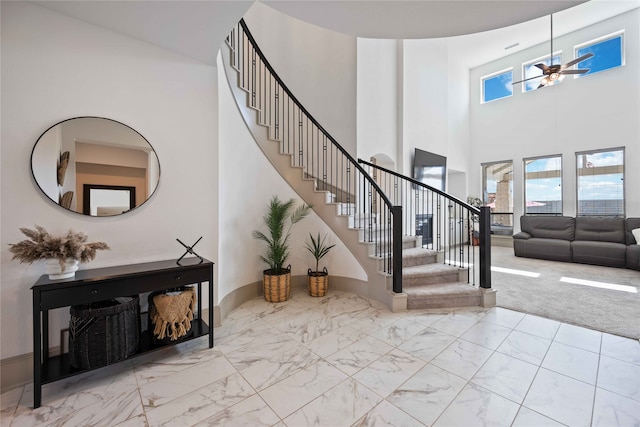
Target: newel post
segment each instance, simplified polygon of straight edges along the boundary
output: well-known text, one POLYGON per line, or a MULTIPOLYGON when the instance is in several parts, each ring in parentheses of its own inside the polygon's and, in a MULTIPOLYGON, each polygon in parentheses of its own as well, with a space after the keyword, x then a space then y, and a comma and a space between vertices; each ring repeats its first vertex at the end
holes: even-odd
POLYGON ((490 207, 482 206, 480 209, 479 223, 480 227, 480 240, 479 244, 480 258, 480 288, 491 289, 491 218, 490 207))
POLYGON ((393 206, 391 210, 392 214, 393 239, 392 244, 393 268, 393 293, 402 293, 402 206, 393 206))

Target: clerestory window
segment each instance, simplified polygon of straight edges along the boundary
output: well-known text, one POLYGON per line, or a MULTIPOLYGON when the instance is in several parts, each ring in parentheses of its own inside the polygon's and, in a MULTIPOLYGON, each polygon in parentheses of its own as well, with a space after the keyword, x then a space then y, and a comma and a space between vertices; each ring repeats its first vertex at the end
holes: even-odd
POLYGON ((485 103, 507 97, 512 96, 513 92, 512 84, 513 80, 513 69, 509 69, 482 78, 482 92, 481 97, 482 103, 485 103))
POLYGON ((624 31, 608 35, 592 41, 579 45, 575 47, 575 54, 577 58, 588 53, 592 53, 595 55, 575 65, 577 69, 589 69, 590 71, 581 75, 576 75, 577 78, 624 65, 624 45, 623 41, 624 31))
POLYGON ((523 82, 522 89, 523 92, 527 92, 538 88, 542 79, 542 70, 535 64, 542 63, 548 66, 554 64, 561 64, 562 57, 561 54, 553 55, 551 62, 548 55, 543 57, 532 60, 523 64, 523 79, 526 79, 537 76, 541 77, 523 82))

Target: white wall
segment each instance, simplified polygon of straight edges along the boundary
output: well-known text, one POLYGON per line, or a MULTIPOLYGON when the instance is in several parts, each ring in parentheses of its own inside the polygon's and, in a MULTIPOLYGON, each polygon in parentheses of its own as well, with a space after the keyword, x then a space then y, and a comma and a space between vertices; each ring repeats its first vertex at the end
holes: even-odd
POLYGON ((244 17, 259 46, 275 70, 296 97, 315 118, 352 156, 356 156, 356 38, 324 29, 287 16, 257 1, 244 17))
POLYGON ((437 154, 448 157, 446 142, 448 138, 447 60, 446 42, 440 40, 404 40, 404 103, 403 107, 404 115, 403 119, 404 137, 403 145, 404 153, 404 174, 412 177, 413 157, 414 149, 419 148, 437 154))
MULTIPOLYGON (((626 216, 640 216, 640 167, 640 128, 638 120, 640 116, 640 35, 639 30, 640 8, 554 40, 554 50, 563 50, 563 64, 573 58, 573 46, 625 28, 625 41, 626 65, 574 80, 570 75, 559 85, 525 93, 521 93, 521 85, 516 85, 512 97, 480 105, 481 77, 514 66, 514 80, 520 80, 521 63, 548 54, 548 43, 518 53, 471 70, 470 77, 471 144, 470 159, 476 165, 472 168, 474 180, 481 181, 480 162, 514 160, 514 216, 517 220, 523 212, 522 158, 537 156, 563 154, 563 215, 573 216, 576 212, 575 175, 575 152, 602 148, 625 147, 626 159, 626 216)), ((479 186, 476 194, 481 194, 479 186)))
MULTIPOLYGON (((218 66, 221 71, 218 79, 219 93, 219 185, 219 201, 220 211, 218 243, 219 247, 218 278, 218 302, 233 290, 262 280, 262 271, 268 267, 258 258, 264 253, 265 245, 251 236, 254 229, 265 231, 263 217, 270 200, 275 194, 282 202, 294 197, 299 205, 302 201, 270 163, 260 149, 247 128, 233 98, 221 65, 218 66)), ((366 275, 353 256, 317 214, 313 213, 293 227, 290 243, 290 256, 287 263, 292 265, 292 275, 306 275, 307 269, 315 266, 315 260, 305 248, 309 233, 327 235, 327 241, 337 245, 321 262, 321 266, 327 266, 331 275, 349 277, 366 280, 366 275)))
POLYGON ((394 164, 398 165, 400 141, 398 139, 398 111, 400 100, 398 90, 399 67, 398 62, 398 40, 365 39, 357 38, 357 123, 358 157, 369 162, 371 156, 381 153, 385 154, 393 160, 394 164))
MULTIPOLYGON (((7 245, 24 239, 18 228, 40 225, 53 233, 63 233, 70 228, 87 233, 91 241, 106 241, 111 247, 111 251, 101 251, 93 262, 80 268, 90 268, 156 260, 178 258, 183 251, 176 238, 188 243, 204 237, 195 249, 203 256, 217 262, 218 159, 217 154, 217 93, 216 68, 147 44, 60 15, 26 2, 1 2, 2 95, 1 152, 1 262, 0 301, 2 348, 1 359, 31 352, 31 286, 44 271, 43 262, 27 265, 12 261, 7 245), (136 129, 152 144, 158 155, 162 173, 158 189, 150 201, 127 215, 105 218, 90 218, 63 210, 47 199, 33 183, 29 166, 31 149, 42 132, 55 123, 68 117, 91 115, 115 119, 136 129)), ((57 310, 51 317, 51 331, 64 327, 67 314, 57 310)))
POLYGON ((384 153, 394 159, 398 171, 409 176, 413 174, 413 155, 416 147, 447 157, 448 169, 464 175, 469 168, 468 153, 469 143, 468 70, 449 54, 446 39, 414 40, 395 41, 389 40, 358 39, 358 155, 366 160, 373 154, 384 153))

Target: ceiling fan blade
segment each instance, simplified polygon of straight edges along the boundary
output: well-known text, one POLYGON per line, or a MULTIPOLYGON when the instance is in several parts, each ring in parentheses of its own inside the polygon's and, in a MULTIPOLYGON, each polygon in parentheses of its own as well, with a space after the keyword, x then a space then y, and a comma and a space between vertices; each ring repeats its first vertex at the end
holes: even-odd
POLYGON ((589 58, 595 55, 591 52, 588 53, 580 57, 566 63, 563 67, 563 68, 567 68, 572 66, 589 58))
POLYGON ((535 64, 535 66, 542 70, 544 72, 546 72, 549 68, 546 64, 542 63, 537 63, 539 64, 535 64))
POLYGON ((563 70, 559 73, 562 74, 584 74, 591 70, 589 69, 577 69, 575 70, 563 70))
POLYGON ((512 85, 513 85, 524 82, 535 79, 544 77, 544 75, 539 75, 537 76, 536 76, 528 78, 518 81, 512 83, 512 85))
POLYGON ((544 84, 540 84, 537 88, 537 89, 545 87, 545 85, 544 84))

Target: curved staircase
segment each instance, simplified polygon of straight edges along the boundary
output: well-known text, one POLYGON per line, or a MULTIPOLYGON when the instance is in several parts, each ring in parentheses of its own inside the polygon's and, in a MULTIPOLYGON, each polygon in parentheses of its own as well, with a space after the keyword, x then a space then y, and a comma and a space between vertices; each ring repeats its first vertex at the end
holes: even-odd
MULTIPOLYGON (((367 284, 357 292, 382 302, 392 311, 422 308, 440 308, 496 304, 494 294, 475 285, 476 276, 482 276, 474 265, 446 254, 452 248, 469 259, 474 249, 461 238, 453 245, 449 238, 452 232, 438 233, 438 244, 425 248, 411 221, 406 218, 418 212, 414 206, 406 205, 390 189, 384 190, 384 181, 371 177, 385 172, 381 169, 372 174, 371 165, 361 161, 356 162, 311 116, 279 78, 259 49, 244 22, 240 22, 227 38, 228 49, 221 49, 226 76, 240 113, 262 151, 280 174, 300 196, 336 234, 349 249, 368 274, 367 284)), ((471 221, 472 215, 481 216, 479 210, 463 203, 465 213, 454 221, 471 221)), ((452 200, 460 202, 444 194, 437 195, 438 210, 452 200)))

